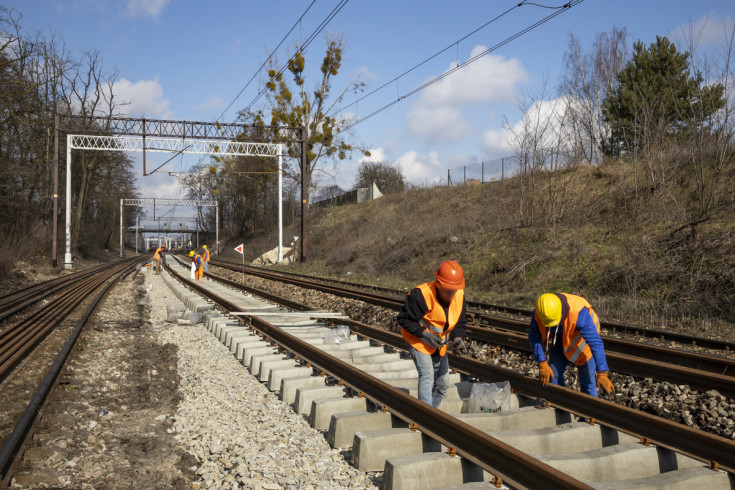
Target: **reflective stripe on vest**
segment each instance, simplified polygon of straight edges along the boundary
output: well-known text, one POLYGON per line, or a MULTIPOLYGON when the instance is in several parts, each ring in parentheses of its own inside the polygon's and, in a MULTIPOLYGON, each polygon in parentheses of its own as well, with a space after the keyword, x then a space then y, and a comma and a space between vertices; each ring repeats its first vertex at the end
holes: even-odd
MULTIPOLYGON (((562 345, 565 356, 569 361, 579 366, 586 364, 592 358, 592 354, 591 350, 581 334, 576 329, 576 325, 579 314, 584 308, 588 309, 591 317, 597 329, 598 333, 600 332, 600 324, 599 319, 589 303, 582 297, 564 293, 559 294, 567 304, 569 309, 562 324, 557 327, 564 329, 560 332, 562 340, 562 345)), ((547 330, 541 323, 537 314, 534 312, 535 316, 540 332, 543 346, 545 347, 547 343, 547 330)))
MULTIPOLYGON (((440 336, 445 343, 439 349, 442 356, 446 354, 448 337, 450 332, 454 329, 460 318, 462 311, 464 294, 463 290, 458 290, 447 309, 449 316, 448 320, 445 314, 444 309, 438 300, 435 282, 429 282, 416 287, 421 291, 428 310, 419 322, 423 327, 440 336)), ((424 342, 423 338, 417 337, 402 328, 401 331, 402 337, 413 347, 420 352, 431 355, 438 349, 424 342)))

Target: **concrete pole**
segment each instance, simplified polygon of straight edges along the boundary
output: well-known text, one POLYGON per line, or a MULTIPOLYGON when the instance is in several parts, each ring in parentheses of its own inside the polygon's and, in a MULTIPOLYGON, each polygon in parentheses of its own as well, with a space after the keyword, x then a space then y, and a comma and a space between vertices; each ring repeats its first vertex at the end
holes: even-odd
POLYGON ((135 245, 135 249, 136 255, 139 251, 139 245, 138 247, 139 239, 139 216, 137 216, 136 219, 136 226, 135 245))
POLYGON ((67 135, 67 144, 66 151, 67 155, 66 170, 66 194, 65 198, 66 204, 65 215, 66 219, 65 224, 65 257, 63 267, 65 269, 73 269, 71 250, 71 149, 71 135, 67 135))
POLYGON ((283 193, 282 170, 282 144, 278 144, 278 149, 278 257, 277 262, 280 263, 283 259, 283 193))
POLYGON ((123 258, 123 203, 123 199, 120 199, 120 249, 119 256, 123 258))
POLYGON ((55 113, 54 122, 54 144, 53 167, 53 210, 52 233, 52 267, 58 267, 57 254, 58 228, 58 161, 59 157, 58 153, 59 139, 59 115, 55 113))
POLYGON ((197 216, 196 225, 196 249, 198 252, 199 246, 199 221, 197 216))
POLYGON ((218 203, 217 201, 215 206, 216 224, 216 232, 215 241, 216 239, 215 253, 218 254, 219 252, 219 210, 218 203))

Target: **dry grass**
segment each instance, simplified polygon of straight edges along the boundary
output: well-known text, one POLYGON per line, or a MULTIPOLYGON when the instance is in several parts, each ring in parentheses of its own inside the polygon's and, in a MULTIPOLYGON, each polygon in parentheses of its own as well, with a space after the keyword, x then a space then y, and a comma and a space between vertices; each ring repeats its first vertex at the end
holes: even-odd
MULTIPOLYGON (((682 179, 654 189, 646 186, 644 169, 639 169, 637 190, 634 169, 630 164, 617 163, 598 167, 582 167, 553 176, 557 203, 551 206, 545 174, 538 177, 534 202, 521 213, 519 179, 450 188, 424 189, 388 196, 368 203, 323 209, 311 214, 308 241, 309 262, 294 269, 395 287, 409 287, 430 279, 437 264, 444 259, 457 259, 466 270, 469 297, 481 300, 531 307, 536 296, 543 291, 568 291, 588 297, 603 318, 680 327, 690 331, 733 337, 731 325, 735 317, 735 209, 724 201, 708 220, 692 227, 680 226, 691 218, 691 198, 682 192, 682 179), (527 211, 531 205, 534 215, 531 221, 527 211)), ((252 241, 254 257, 275 245, 275 237, 259 237, 264 245, 261 249, 252 241)))

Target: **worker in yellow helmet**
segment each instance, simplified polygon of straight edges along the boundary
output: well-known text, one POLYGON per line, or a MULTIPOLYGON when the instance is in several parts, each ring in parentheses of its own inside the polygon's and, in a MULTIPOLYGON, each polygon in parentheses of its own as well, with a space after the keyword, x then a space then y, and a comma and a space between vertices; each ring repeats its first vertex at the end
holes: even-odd
POLYGON ((201 281, 204 273, 204 262, 202 256, 194 251, 189 251, 189 255, 192 259, 192 261, 195 265, 195 278, 197 281, 201 281))
POLYGON ((577 366, 581 392, 597 397, 600 389, 607 393, 614 392, 614 387, 608 376, 608 368, 602 339, 600 335, 600 324, 599 319, 589 303, 584 298, 566 293, 545 293, 538 298, 529 329, 529 339, 535 360, 539 367, 539 378, 545 387, 549 383, 565 386, 564 373, 567 366, 571 363, 577 366))

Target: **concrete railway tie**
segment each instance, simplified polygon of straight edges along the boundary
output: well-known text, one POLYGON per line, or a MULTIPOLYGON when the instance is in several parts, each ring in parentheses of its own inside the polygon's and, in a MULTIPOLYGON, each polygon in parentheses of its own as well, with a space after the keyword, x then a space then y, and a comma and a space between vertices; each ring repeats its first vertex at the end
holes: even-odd
MULTIPOLYGON (((190 310, 204 313, 204 327, 218 338, 250 373, 306 418, 313 427, 324 432, 329 443, 336 448, 351 449, 352 463, 363 472, 384 471, 383 488, 495 488, 491 482, 492 476, 468 460, 447 454, 447 448, 390 413, 381 411, 372 403, 292 356, 241 323, 237 317, 222 314, 214 304, 164 272, 164 281, 190 310)), ((491 414, 466 413, 472 383, 460 380, 459 374, 450 374, 450 390, 439 409, 484 432, 595 488, 735 488, 735 478, 729 473, 712 471, 699 461, 660 447, 642 445, 639 438, 596 424, 592 425, 567 412, 554 408, 540 408, 536 400, 513 394, 510 411, 491 414)), ((325 344, 325 334, 332 327, 314 319, 320 315, 339 317, 328 312, 293 312, 214 281, 206 280, 198 284, 255 316, 261 315, 270 323, 393 386, 416 397, 418 380, 413 362, 404 356, 352 335, 339 344, 325 344)), ((176 263, 170 266, 182 276, 188 276, 188 270, 176 263)))

